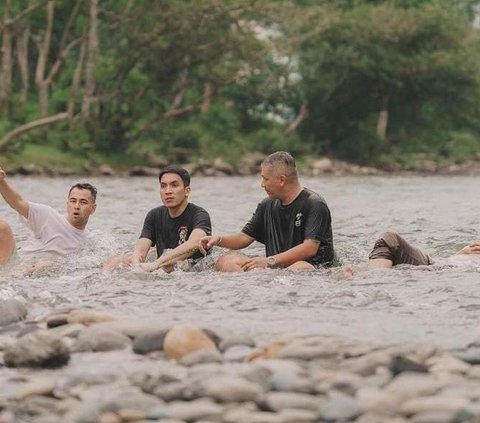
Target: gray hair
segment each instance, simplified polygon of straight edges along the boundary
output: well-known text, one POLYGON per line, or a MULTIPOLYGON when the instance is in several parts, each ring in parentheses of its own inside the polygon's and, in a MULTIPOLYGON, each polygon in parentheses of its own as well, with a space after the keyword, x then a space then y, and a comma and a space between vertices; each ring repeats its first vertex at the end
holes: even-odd
POLYGON ((298 179, 298 175, 296 167, 295 160, 291 154, 282 150, 277 152, 273 153, 266 157, 262 163, 262 167, 266 166, 270 166, 274 169, 275 173, 284 174, 287 178, 292 179, 298 179))

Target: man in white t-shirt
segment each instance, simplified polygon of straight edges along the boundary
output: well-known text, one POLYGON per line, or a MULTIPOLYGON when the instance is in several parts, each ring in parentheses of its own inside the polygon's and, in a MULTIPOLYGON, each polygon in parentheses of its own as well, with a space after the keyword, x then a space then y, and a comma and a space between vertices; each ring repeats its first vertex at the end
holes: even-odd
MULTIPOLYGON (((86 226, 90 216, 96 211, 96 188, 86 183, 74 185, 70 188, 66 207, 67 215, 62 215, 47 205, 30 202, 26 200, 14 189, 8 184, 5 171, 0 167, 0 193, 8 204, 19 213, 23 221, 32 232, 33 236, 26 241, 18 250, 21 257, 33 257, 54 255, 59 256, 65 256, 71 254, 81 247, 88 237, 86 226)), ((0 267, 4 265, 17 255, 17 250, 12 230, 8 223, 0 219, 0 267)))

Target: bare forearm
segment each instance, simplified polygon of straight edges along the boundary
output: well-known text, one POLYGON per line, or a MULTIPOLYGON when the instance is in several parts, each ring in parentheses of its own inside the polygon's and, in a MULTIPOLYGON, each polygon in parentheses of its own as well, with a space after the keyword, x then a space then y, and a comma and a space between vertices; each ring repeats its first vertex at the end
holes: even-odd
POLYGON ((278 266, 287 267, 297 262, 301 261, 305 261, 315 256, 317 253, 319 245, 316 241, 307 241, 288 250, 279 254, 275 255, 275 260, 278 266))
POLYGON ((152 244, 153 243, 149 240, 145 238, 140 238, 137 242, 135 246, 134 251, 132 255, 132 265, 136 265, 144 262, 147 256, 149 250, 152 244))
POLYGON ((248 246, 253 242, 253 238, 252 238, 247 235, 243 233, 237 233, 235 234, 223 234, 218 236, 218 240, 216 244, 217 246, 229 249, 236 250, 242 249, 248 246))
POLYGON ((180 261, 190 258, 198 249, 198 240, 190 240, 167 252, 157 259, 154 263, 156 269, 160 268, 160 267, 172 265, 180 261))

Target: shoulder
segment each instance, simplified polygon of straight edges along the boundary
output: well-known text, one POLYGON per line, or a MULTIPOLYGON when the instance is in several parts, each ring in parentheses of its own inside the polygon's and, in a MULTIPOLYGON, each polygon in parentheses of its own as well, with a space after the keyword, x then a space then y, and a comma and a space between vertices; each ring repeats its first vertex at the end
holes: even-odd
POLYGON ((319 194, 307 188, 303 188, 302 194, 307 202, 314 204, 322 204, 326 205, 327 204, 325 199, 319 194))
POLYGON ((208 212, 203 208, 192 203, 189 203, 186 211, 188 216, 192 219, 196 220, 201 219, 201 220, 210 222, 210 216, 208 212))
POLYGON ((56 215, 61 216, 61 214, 50 206, 44 204, 28 201, 29 207, 29 216, 34 214, 39 215, 46 215, 44 216, 50 215, 54 216, 56 215))

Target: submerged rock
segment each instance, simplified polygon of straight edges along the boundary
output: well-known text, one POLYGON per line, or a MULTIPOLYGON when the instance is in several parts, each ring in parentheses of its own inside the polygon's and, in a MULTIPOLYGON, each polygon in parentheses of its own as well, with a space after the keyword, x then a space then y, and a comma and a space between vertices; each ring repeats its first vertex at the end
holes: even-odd
POLYGON ((178 360, 189 354, 202 349, 216 350, 216 345, 208 335, 201 329, 191 326, 183 325, 179 325, 170 330, 165 337, 164 346, 165 357, 169 359, 174 359, 178 360))

